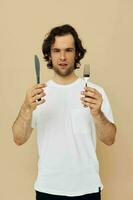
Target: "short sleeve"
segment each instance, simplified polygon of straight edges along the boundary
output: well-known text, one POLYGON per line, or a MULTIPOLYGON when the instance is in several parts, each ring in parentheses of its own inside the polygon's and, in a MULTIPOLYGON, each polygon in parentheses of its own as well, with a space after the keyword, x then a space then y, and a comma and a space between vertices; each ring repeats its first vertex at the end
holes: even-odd
POLYGON ((37 113, 35 109, 32 113, 32 117, 31 126, 32 128, 36 128, 37 122, 37 116, 36 118, 37 113))
POLYGON ((107 96, 107 95, 103 89, 102 90, 102 96, 103 100, 102 107, 101 108, 104 114, 110 122, 114 123, 114 121, 112 111, 109 100, 107 96))

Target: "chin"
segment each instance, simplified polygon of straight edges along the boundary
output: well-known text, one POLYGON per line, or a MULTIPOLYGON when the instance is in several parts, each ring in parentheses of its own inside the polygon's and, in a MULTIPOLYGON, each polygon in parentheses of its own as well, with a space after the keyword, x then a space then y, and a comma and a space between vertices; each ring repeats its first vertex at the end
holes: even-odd
POLYGON ((55 72, 57 74, 63 77, 68 76, 75 70, 72 68, 71 68, 67 69, 69 68, 61 70, 57 68, 53 68, 53 69, 55 72))

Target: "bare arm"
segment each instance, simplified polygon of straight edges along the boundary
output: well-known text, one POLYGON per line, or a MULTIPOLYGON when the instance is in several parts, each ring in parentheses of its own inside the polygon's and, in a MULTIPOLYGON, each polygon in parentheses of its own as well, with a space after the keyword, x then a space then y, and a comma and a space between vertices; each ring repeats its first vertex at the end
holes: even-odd
POLYGON ((32 114, 34 109, 35 110, 37 106, 45 102, 45 100, 43 99, 40 101, 35 101, 45 96, 45 93, 44 93, 42 88, 47 85, 43 84, 37 84, 27 91, 24 103, 23 104, 21 107, 20 111, 17 118, 14 123, 12 127, 14 141, 17 145, 21 145, 25 143, 29 138, 32 132, 33 128, 31 128, 32 114))
POLYGON ((32 116, 32 110, 31 112, 28 108, 27 110, 25 104, 23 104, 21 108, 17 118, 14 123, 12 128, 14 141, 17 145, 21 145, 25 143, 28 139, 30 136, 32 132, 31 124, 32 116))
POLYGON ((95 123, 96 131, 98 137, 101 141, 107 145, 112 145, 114 143, 116 134, 116 128, 115 124, 111 123, 105 116, 101 110, 102 101, 102 96, 96 89, 88 87, 85 87, 85 91, 84 91, 80 94, 84 94, 86 96, 81 98, 82 102, 85 105, 83 106, 89 107, 95 123))
POLYGON ((110 122, 105 116, 102 111, 101 113, 100 111, 99 115, 98 115, 94 118, 96 129, 97 134, 100 140, 104 143, 108 145, 112 145, 115 141, 116 132, 116 128, 115 124, 110 122))

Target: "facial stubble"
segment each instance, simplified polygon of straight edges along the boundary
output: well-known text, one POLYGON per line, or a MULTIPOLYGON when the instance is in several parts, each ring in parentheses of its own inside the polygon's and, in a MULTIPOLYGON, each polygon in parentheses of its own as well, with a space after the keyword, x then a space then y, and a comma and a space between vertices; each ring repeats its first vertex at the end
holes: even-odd
POLYGON ((53 68, 54 72, 60 76, 65 77, 70 75, 74 70, 74 66, 72 66, 66 69, 62 70, 60 70, 60 69, 53 66, 53 68))

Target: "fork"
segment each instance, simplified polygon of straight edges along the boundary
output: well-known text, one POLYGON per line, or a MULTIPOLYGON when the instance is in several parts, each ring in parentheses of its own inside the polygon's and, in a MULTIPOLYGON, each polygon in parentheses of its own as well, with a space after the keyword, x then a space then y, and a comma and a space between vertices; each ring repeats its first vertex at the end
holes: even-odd
POLYGON ((86 64, 84 65, 83 78, 85 82, 85 86, 87 87, 87 83, 90 78, 90 64, 86 64))

